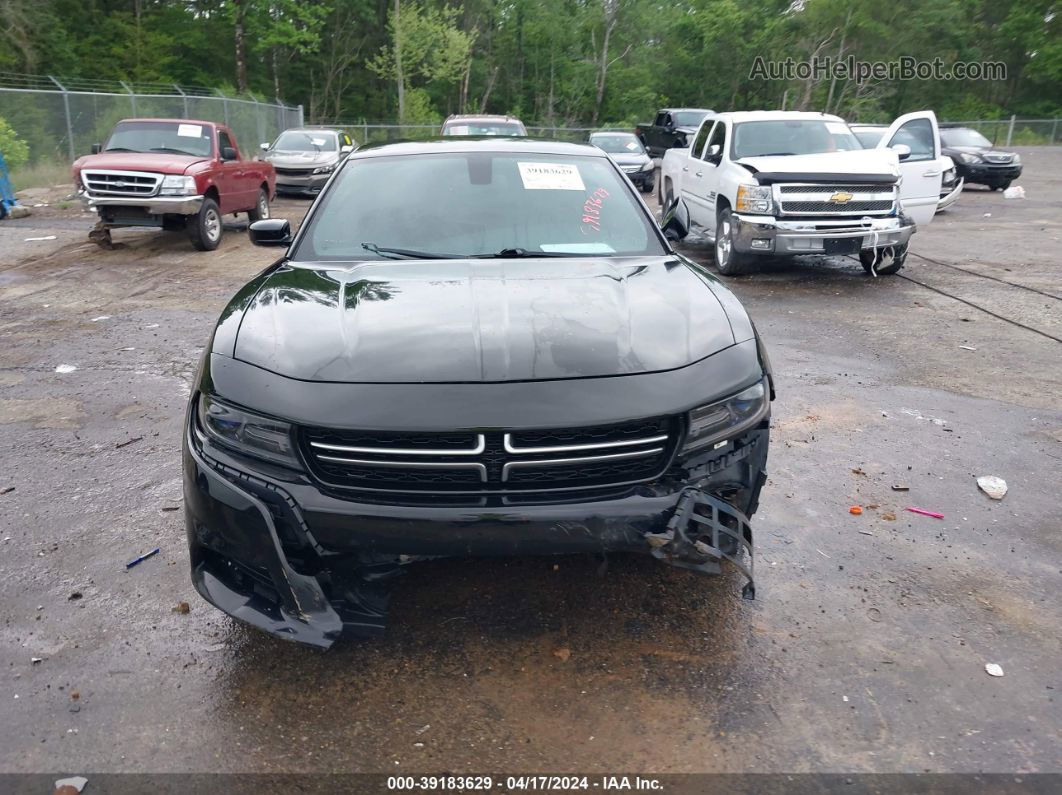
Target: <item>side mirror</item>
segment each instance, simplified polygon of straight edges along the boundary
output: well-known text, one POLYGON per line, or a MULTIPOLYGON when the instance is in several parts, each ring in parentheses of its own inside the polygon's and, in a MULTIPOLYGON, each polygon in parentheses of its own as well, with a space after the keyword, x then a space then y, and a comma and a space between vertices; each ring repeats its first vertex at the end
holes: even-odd
POLYGON ((102 144, 96 143, 91 145, 91 154, 99 154, 102 150, 102 144))
POLYGON ((684 201, 679 198, 675 198, 664 209, 661 217, 660 226, 666 238, 670 241, 678 241, 683 239, 688 235, 690 228, 690 219, 688 209, 684 201))
POLYGON ((721 145, 717 144, 713 144, 706 149, 704 160, 717 163, 721 160, 721 145))
POLYGON ((231 147, 223 147, 221 151, 221 159, 227 161, 232 160, 236 160, 238 156, 235 148, 231 147))
POLYGON ((340 154, 348 154, 354 151, 354 146, 343 146, 339 148, 340 154))
POLYGON ((907 159, 911 154, 911 150, 909 146, 904 144, 893 144, 890 148, 897 153, 898 156, 901 161, 907 159))
POLYGON ((252 244, 258 246, 288 246, 292 241, 291 228, 288 219, 271 218, 257 221, 251 224, 249 228, 249 237, 252 244))
POLYGON ((268 143, 262 142, 259 147, 261 151, 268 151, 269 147, 268 143))

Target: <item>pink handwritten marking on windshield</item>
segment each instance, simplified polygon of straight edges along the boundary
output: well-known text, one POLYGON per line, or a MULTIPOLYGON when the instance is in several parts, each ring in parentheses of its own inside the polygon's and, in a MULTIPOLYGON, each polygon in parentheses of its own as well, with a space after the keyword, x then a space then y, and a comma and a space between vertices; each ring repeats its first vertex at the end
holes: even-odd
POLYGON ((600 222, 603 199, 609 196, 608 190, 602 188, 598 188, 589 195, 582 206, 582 232, 585 236, 589 229, 598 234, 601 231, 600 222))

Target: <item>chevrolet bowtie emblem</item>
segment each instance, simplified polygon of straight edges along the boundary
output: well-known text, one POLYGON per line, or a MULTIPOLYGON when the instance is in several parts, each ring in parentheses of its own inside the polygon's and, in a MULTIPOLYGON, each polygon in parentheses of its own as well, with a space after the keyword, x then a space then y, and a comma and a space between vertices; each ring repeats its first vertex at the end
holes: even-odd
POLYGON ((828 200, 830 203, 845 204, 853 199, 853 194, 845 192, 835 192, 828 200))

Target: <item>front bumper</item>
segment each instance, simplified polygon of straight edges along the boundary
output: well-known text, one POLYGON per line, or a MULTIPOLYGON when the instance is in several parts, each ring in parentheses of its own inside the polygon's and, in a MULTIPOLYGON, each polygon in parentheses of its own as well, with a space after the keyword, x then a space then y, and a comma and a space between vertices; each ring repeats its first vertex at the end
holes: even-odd
POLYGON ((990 185, 998 185, 1018 178, 1022 173, 1022 165, 1006 164, 997 165, 984 163, 976 164, 963 164, 957 164, 957 173, 970 183, 990 185))
POLYGON ((965 182, 963 178, 959 178, 955 184, 950 190, 942 194, 938 203, 938 211, 943 210, 951 206, 961 194, 963 190, 965 182))
POLYGON ((659 481, 630 489, 621 496, 583 502, 482 507, 444 504, 396 505, 350 501, 322 491, 306 475, 257 464, 204 441, 189 421, 184 446, 185 515, 194 586, 207 601, 234 617, 279 637, 327 648, 345 631, 353 635, 377 635, 385 628, 387 589, 383 581, 411 560, 445 556, 498 556, 620 551, 649 553, 669 563, 716 575, 723 559, 730 559, 749 580, 744 595, 752 596, 752 535, 747 516, 755 512, 765 475, 769 416, 760 425, 717 450, 689 459, 681 473, 672 471, 659 481))
POLYGON ((788 255, 824 253, 826 239, 838 239, 861 238, 860 249, 904 245, 916 230, 916 224, 902 216, 859 219, 809 219, 793 220, 779 219, 769 216, 734 214, 732 218, 734 225, 734 245, 737 251, 745 253, 788 255))
POLYGON ((78 196, 86 206, 100 211, 113 210, 117 213, 126 208, 131 208, 138 212, 149 215, 194 215, 198 213, 204 199, 204 195, 186 196, 121 197, 117 196, 93 196, 82 190, 78 196))
POLYGON ((629 172, 624 172, 629 180, 638 187, 642 187, 654 183, 655 171, 655 167, 641 171, 629 172))
POLYGON ((313 175, 297 176, 282 173, 278 171, 276 178, 276 192, 299 194, 315 194, 320 192, 331 176, 331 173, 326 173, 313 175))

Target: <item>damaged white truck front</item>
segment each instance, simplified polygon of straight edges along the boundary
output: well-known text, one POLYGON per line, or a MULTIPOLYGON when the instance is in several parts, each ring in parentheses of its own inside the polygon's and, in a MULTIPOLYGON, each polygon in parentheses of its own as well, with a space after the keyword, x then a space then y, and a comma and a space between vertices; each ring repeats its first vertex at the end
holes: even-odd
POLYGON ((725 276, 751 271, 758 257, 816 254, 857 256, 866 271, 874 276, 894 274, 903 267, 912 233, 933 217, 939 198, 942 171, 933 142, 937 139, 937 122, 932 112, 911 113, 896 120, 882 140, 894 144, 866 150, 842 118, 819 113, 771 111, 711 114, 703 121, 689 148, 669 150, 664 157, 659 185, 661 203, 666 212, 679 202, 692 223, 714 241, 716 265, 725 276), (898 140, 919 142, 926 139, 928 152, 898 140))

